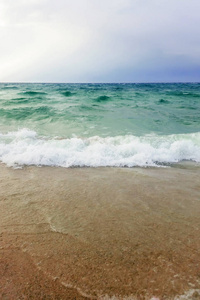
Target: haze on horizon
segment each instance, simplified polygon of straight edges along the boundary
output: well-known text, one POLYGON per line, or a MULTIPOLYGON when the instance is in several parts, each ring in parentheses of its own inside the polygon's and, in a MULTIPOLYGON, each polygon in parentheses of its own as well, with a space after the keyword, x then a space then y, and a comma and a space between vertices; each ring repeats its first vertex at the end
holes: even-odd
POLYGON ((100 0, 60 0, 56 1, 50 0, 0 0, 0 36, 1 40, 0 53, 0 82, 7 82, 176 82, 199 82, 200 76, 200 0, 194 0, 100 0))

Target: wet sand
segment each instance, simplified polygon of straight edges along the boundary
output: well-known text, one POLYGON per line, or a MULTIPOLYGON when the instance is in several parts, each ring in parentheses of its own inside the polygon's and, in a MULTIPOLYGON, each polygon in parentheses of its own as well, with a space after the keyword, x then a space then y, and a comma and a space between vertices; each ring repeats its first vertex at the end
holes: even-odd
MULTIPOLYGON (((123 299, 149 299, 153 296, 163 299, 172 299, 188 290, 200 288, 200 167, 186 164, 175 168, 135 168, 131 169, 109 168, 81 168, 69 169, 44 167, 40 168, 30 167, 15 170, 0 164, 0 299, 111 299, 123 299)), ((199 293, 194 293, 191 299, 200 299, 199 293)))

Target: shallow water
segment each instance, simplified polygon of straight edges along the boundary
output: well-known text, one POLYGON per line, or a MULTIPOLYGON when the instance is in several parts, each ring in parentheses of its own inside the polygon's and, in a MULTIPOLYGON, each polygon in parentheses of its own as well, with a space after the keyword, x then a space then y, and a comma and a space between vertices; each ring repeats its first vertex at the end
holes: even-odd
POLYGON ((184 169, 170 168, 71 168, 67 169, 48 167, 39 168, 35 167, 26 167, 17 171, 0 164, 0 179, 1 185, 0 194, 1 204, 0 217, 1 239, 0 299, 20 299, 22 294, 28 299, 85 299, 78 296, 87 295, 86 299, 138 299, 175 299, 199 299, 191 296, 198 291, 190 289, 199 289, 199 279, 200 261, 199 257, 200 239, 200 167, 184 169), (61 285, 78 291, 78 295, 68 296, 72 290, 66 289, 63 295, 61 285), (175 297, 185 293, 185 296, 175 297), (54 298, 51 293, 56 293, 54 298), (47 289, 48 279, 50 282, 47 289))

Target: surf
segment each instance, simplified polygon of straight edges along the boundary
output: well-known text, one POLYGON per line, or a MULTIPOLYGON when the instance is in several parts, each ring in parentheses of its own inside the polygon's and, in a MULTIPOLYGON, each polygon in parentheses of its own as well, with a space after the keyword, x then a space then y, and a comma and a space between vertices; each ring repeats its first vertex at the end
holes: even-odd
POLYGON ((0 133, 0 161, 12 167, 21 167, 25 165, 48 166, 55 166, 68 168, 71 167, 151 167, 161 167, 180 162, 185 160, 200 163, 200 132, 189 134, 180 134, 161 136, 153 134, 140 137, 132 135, 109 137, 94 136, 87 138, 79 137, 75 136, 71 138, 64 138, 58 137, 50 138, 38 135, 35 131, 24 128, 20 130, 6 133, 0 133))

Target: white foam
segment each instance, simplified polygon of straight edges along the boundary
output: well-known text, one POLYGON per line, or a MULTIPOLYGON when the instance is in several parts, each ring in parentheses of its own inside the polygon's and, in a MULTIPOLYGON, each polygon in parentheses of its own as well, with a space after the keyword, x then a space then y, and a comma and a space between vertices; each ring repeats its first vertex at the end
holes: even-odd
MULTIPOLYGON (((173 297, 169 297, 168 299, 175 300, 196 300, 200 299, 200 290, 198 289, 192 289, 188 291, 187 290, 184 294, 177 296, 173 297)), ((138 298, 137 296, 133 296, 133 295, 125 297, 119 296, 114 296, 110 297, 107 295, 103 296, 98 297, 99 300, 137 300, 138 298)), ((146 296, 145 299, 152 300, 160 300, 163 298, 158 297, 154 297, 148 298, 148 296, 146 296)))
POLYGON ((104 138, 96 136, 84 139, 75 137, 66 139, 47 139, 38 136, 36 132, 27 129, 23 129, 18 131, 5 134, 0 134, 0 160, 10 166, 36 165, 45 166, 59 166, 64 167, 81 166, 79 167, 88 166, 92 167, 105 166, 131 167, 138 166, 142 167, 151 166, 159 166, 163 164, 176 163, 185 160, 191 160, 196 162, 200 162, 200 132, 196 133, 164 136, 150 135, 151 136, 138 137, 130 135, 124 136, 108 137, 104 138))
POLYGON ((197 299, 196 300, 200 299, 200 289, 192 289, 188 291, 186 291, 183 295, 177 296, 173 299, 175 300, 193 300, 197 299))

